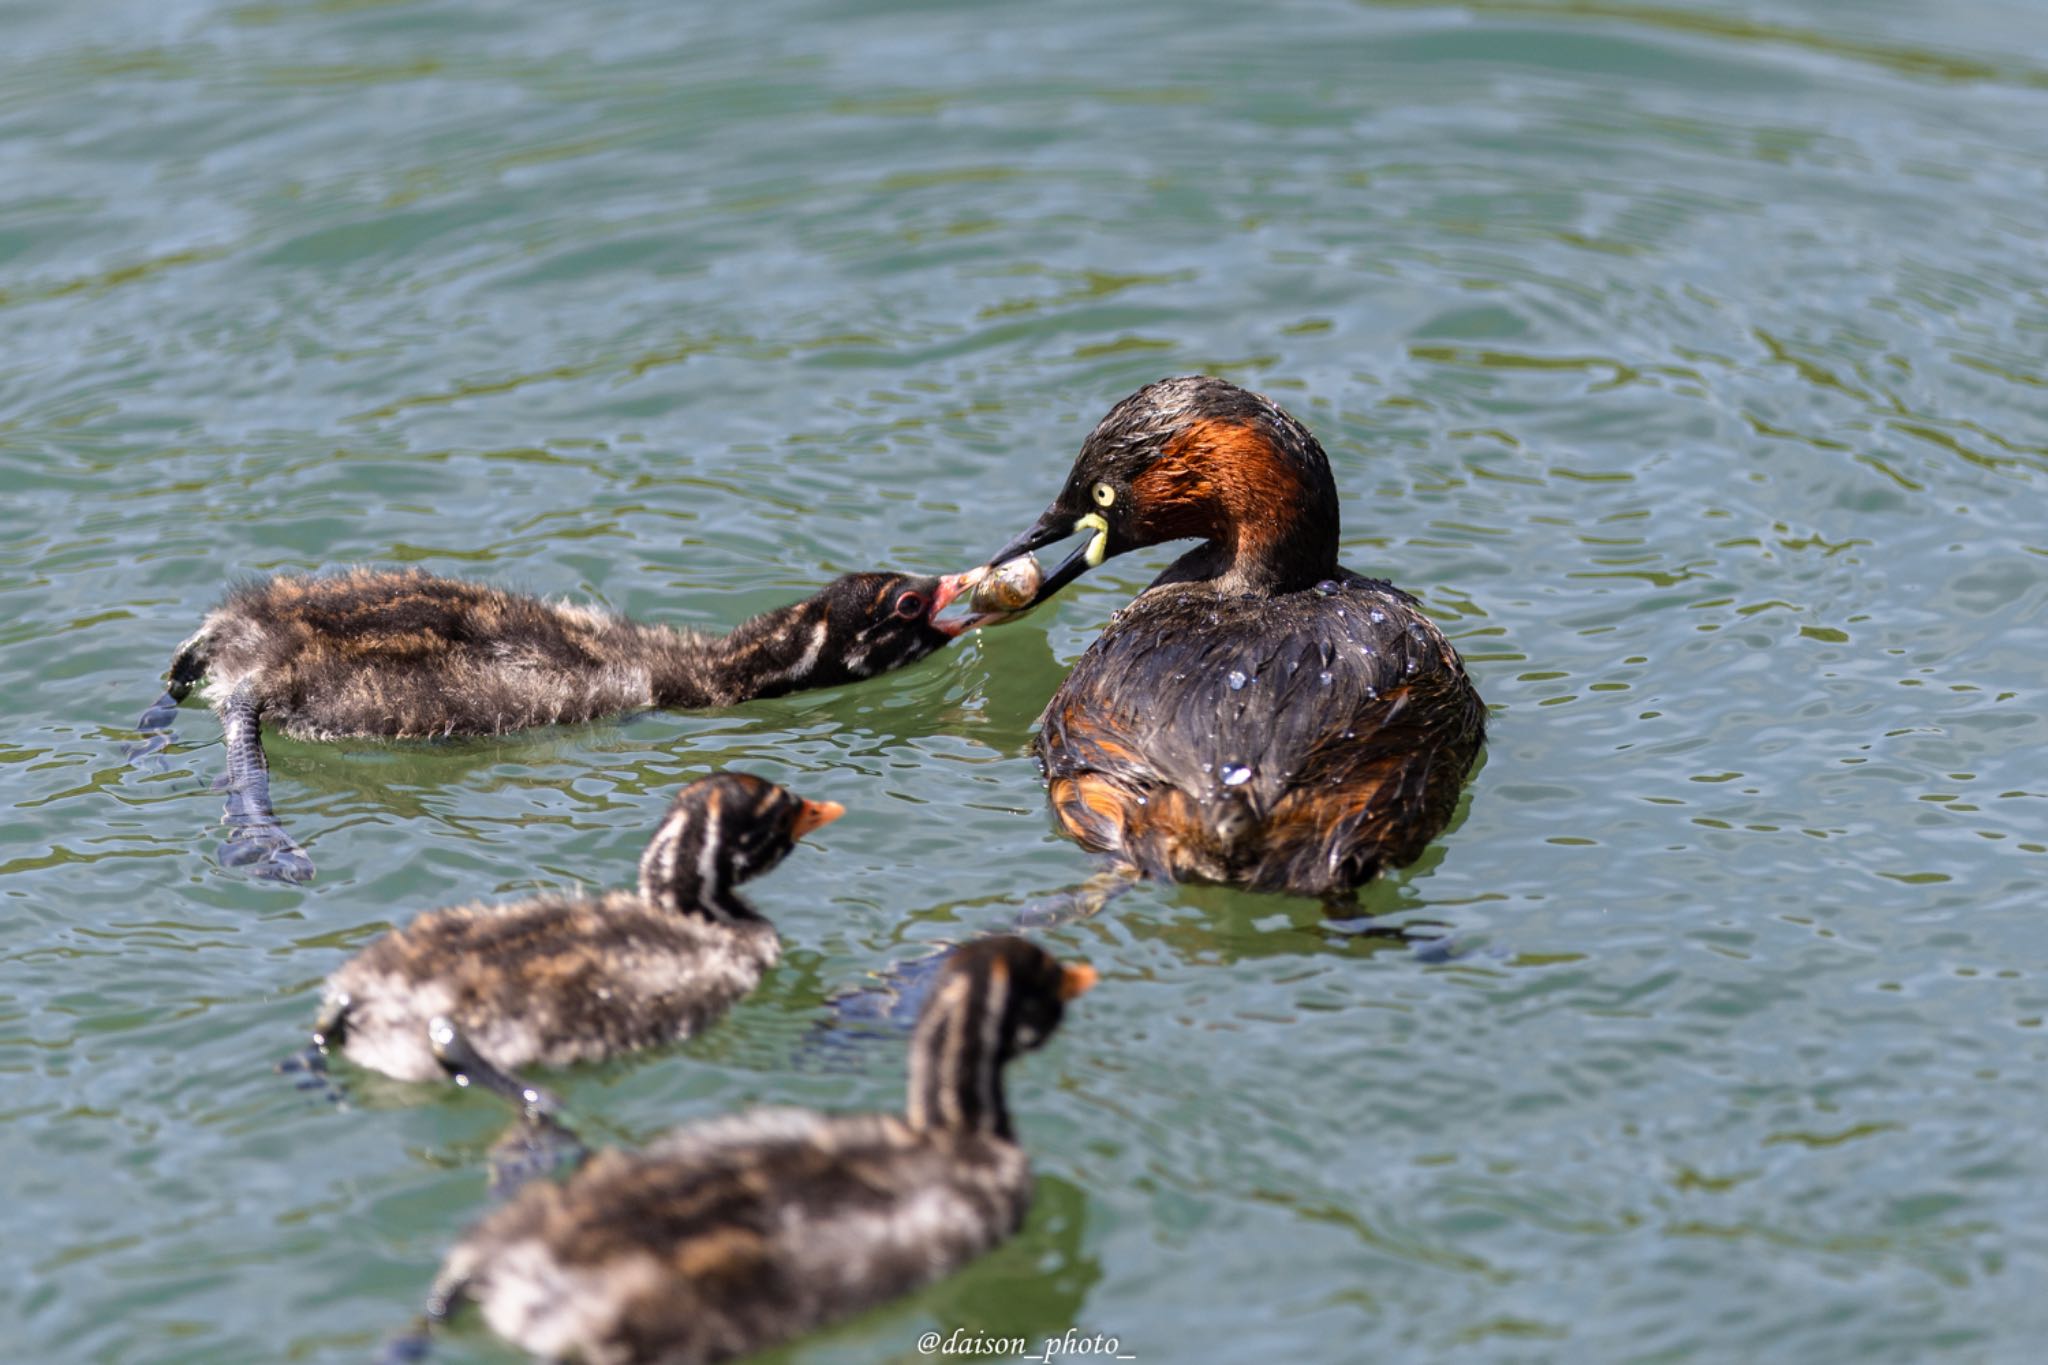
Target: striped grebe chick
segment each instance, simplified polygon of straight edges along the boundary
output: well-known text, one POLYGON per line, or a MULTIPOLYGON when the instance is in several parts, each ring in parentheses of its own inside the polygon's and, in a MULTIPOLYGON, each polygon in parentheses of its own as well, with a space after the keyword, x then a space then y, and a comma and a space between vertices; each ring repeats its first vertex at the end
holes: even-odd
POLYGON ((1001 937, 969 944, 955 952, 919 1019, 912 1046, 907 1112, 829 1116, 796 1109, 764 1109, 676 1129, 638 1152, 605 1150, 565 1183, 534 1182, 468 1233, 446 1260, 428 1309, 434 1320, 468 1300, 497 1333, 534 1355, 595 1365, 695 1365, 742 1357, 891 1300, 951 1273, 1015 1233, 1030 1206, 1029 1162, 1012 1129, 1001 1080, 1005 1063, 1049 1038, 1069 1001, 1095 983, 1091 968, 1063 964, 1023 938, 1001 937))
POLYGON ((237 588, 173 657, 167 691, 138 723, 158 746, 179 702, 201 681, 226 733, 229 797, 221 862, 288 881, 308 880, 314 866, 274 820, 260 735, 265 724, 299 739, 338 740, 490 736, 543 725, 580 722, 648 708, 711 708, 864 679, 924 658, 975 621, 934 623, 935 604, 946 600, 939 579, 876 572, 844 575, 807 599, 752 618, 725 635, 626 620, 594 607, 556 602, 423 572, 359 568, 324 577, 279 576, 237 588))
POLYGON ((724 771, 692 782, 677 795, 640 861, 639 889, 587 896, 553 893, 506 903, 466 905, 429 911, 372 942, 329 977, 314 1037, 316 1049, 337 1048, 354 1063, 407 1082, 447 1077, 485 1085, 537 1113, 553 1109, 548 1097, 511 1074, 528 1066, 561 1067, 684 1039, 709 1026, 749 992, 780 957, 774 927, 737 894, 738 885, 777 866, 804 834, 844 814, 838 803, 805 800, 761 777, 724 771))
POLYGON ((1324 449, 1302 424, 1270 400, 1216 377, 1191 376, 1156 381, 1117 403, 1087 438, 1059 496, 1033 526, 995 555, 994 566, 1079 533, 1088 539, 1038 585, 1033 604, 1111 556, 1169 541, 1199 540, 1113 618, 1046 705, 1036 746, 1058 821, 1072 838, 1157 878, 1219 882, 1336 900, 1389 867, 1411 863, 1449 822, 1483 740, 1485 711, 1456 650, 1408 592, 1338 565, 1339 498, 1324 449))

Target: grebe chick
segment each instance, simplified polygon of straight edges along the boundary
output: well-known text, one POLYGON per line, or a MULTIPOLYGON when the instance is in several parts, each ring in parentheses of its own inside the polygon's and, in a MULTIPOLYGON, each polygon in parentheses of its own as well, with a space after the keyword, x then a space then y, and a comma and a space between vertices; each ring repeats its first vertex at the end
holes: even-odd
POLYGON ((469 905, 429 911, 375 940, 330 976, 313 1036, 317 1049, 337 1048, 354 1063, 407 1082, 446 1077, 483 1084, 537 1114, 553 1109, 547 1097, 510 1073, 532 1065, 559 1067, 687 1038, 707 1027, 750 992, 780 957, 776 931, 735 891, 738 885, 779 865, 800 837, 844 813, 838 803, 807 801, 760 777, 724 771, 692 782, 677 795, 641 859, 639 889, 585 897, 555 893, 507 903, 469 905))
POLYGON ((1034 605, 1103 560, 1146 545, 1199 540, 1110 622, 1045 707, 1036 746, 1058 821, 1072 838, 1160 878, 1219 882, 1328 898, 1343 897, 1387 867, 1411 863, 1447 824, 1483 740, 1485 711, 1457 652, 1409 593, 1338 565, 1339 504, 1327 457, 1313 434, 1271 400, 1218 378, 1193 376, 1157 380, 1117 403, 1087 438, 1057 500, 990 562, 996 566, 1077 533, 1089 538, 1038 586, 1034 605))
POLYGON ((225 818, 232 831, 220 854, 224 866, 254 864, 260 874, 296 882, 313 876, 312 863, 274 820, 260 732, 265 723, 298 739, 327 740, 491 736, 537 726, 581 722, 647 708, 711 708, 864 679, 921 659, 976 621, 934 624, 934 603, 942 600, 939 579, 883 573, 846 574, 805 600, 755 616, 726 635, 634 622, 588 606, 558 603, 424 572, 356 569, 327 577, 280 576, 235 589, 179 649, 170 667, 168 689, 137 726, 159 744, 179 702, 202 680, 225 729, 230 797, 225 818))
POLYGON ((1069 1001, 1095 983, 1091 968, 1063 964, 1024 939, 1004 937, 976 942, 956 951, 922 1014, 913 1039, 907 1113, 828 1116, 796 1109, 764 1109, 676 1129, 639 1152, 603 1151, 564 1184, 535 1182, 473 1229, 449 1255, 428 1308, 432 1320, 473 1301, 496 1332, 534 1355, 595 1365, 698 1365, 747 1355, 887 1301, 947 1275, 1015 1233, 1031 1201, 1028 1161, 1011 1128, 1001 1078, 1005 1063, 1049 1038, 1069 1001))

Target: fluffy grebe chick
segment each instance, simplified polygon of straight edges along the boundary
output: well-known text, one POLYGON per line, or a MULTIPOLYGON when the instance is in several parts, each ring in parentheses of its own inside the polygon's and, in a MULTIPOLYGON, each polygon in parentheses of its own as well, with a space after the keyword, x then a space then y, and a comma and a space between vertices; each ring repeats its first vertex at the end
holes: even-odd
POLYGON ((1087 438, 1057 500, 990 562, 997 565, 1078 533, 1089 538, 1039 585, 1034 604, 1109 557, 1166 541, 1199 540, 1114 618, 1045 707, 1036 746, 1057 818, 1069 836, 1154 876, 1334 898, 1345 895, 1387 867, 1411 863, 1451 819, 1465 778, 1483 743, 1485 711, 1456 650, 1407 592, 1338 565, 1339 506, 1328 459, 1314 435, 1271 400, 1215 377, 1187 376, 1153 382, 1116 404, 1087 438))
POLYGON ((408 1082, 445 1077, 486 1085, 536 1113, 553 1108, 547 1097, 510 1073, 532 1065, 560 1067, 691 1037, 749 993, 780 957, 777 933, 735 890, 740 884, 779 865, 803 835, 845 813, 838 803, 808 801, 761 777, 724 771, 692 782, 677 795, 641 859, 639 889, 584 896, 556 893, 505 903, 468 905, 429 911, 372 942, 330 976, 313 1037, 317 1049, 337 1048, 356 1064, 408 1082))
POLYGON ((542 725, 582 722, 646 708, 709 708, 864 679, 924 658, 971 623, 934 623, 940 580, 885 573, 849 573, 805 600, 755 616, 725 635, 625 620, 593 607, 556 602, 420 572, 358 569, 326 577, 281 576, 243 586, 229 595, 179 649, 170 667, 168 690, 138 723, 160 743, 179 702, 202 680, 225 731, 230 792, 221 861, 289 881, 309 880, 313 864, 274 821, 260 732, 265 723, 301 740, 394 739, 496 735, 542 725))
POLYGON ((564 1184, 535 1182, 473 1229, 450 1254, 436 1285, 428 1316, 437 1320, 464 1301, 475 1302, 494 1331, 534 1355, 595 1365, 696 1365, 744 1356, 860 1312, 944 1277, 1015 1233, 1030 1206, 1029 1160, 1012 1133, 1001 1070, 1015 1055, 1041 1045, 1061 1022, 1065 1004, 1095 983, 1092 968, 1063 964, 1026 940, 1004 936, 956 951, 921 1016, 913 1039, 907 1112, 825 1116, 797 1109, 765 1109, 676 1129, 639 1152, 604 1151, 564 1184))

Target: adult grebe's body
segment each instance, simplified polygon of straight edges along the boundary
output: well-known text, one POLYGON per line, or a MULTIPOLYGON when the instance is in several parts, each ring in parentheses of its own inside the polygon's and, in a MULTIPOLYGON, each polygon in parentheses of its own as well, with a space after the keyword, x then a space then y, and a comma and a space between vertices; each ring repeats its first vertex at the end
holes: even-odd
POLYGON ((1483 743, 1484 709, 1456 651, 1405 591, 1339 567, 1337 494, 1324 451, 1307 429, 1270 400, 1219 379, 1196 376, 1157 381, 1118 403, 1085 442, 1063 492, 1035 525, 996 556, 995 565, 1080 532, 1090 539, 1042 583, 1038 602, 1104 558, 1146 545, 1191 538, 1200 541, 1116 616, 1046 706, 1037 745, 1058 821, 1082 845, 1117 855, 1149 875, 1329 897, 1346 894, 1386 867, 1410 863, 1451 819, 1464 778, 1483 743))

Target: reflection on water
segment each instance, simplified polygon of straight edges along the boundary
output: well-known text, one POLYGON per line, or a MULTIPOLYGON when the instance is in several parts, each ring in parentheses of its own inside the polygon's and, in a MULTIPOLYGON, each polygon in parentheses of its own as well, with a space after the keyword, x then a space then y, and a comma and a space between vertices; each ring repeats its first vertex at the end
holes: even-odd
MULTIPOLYGON (((0 237, 0 638, 11 705, 0 872, 0 1194, 36 1234, 0 1243, 0 1293, 25 1357, 50 1361, 356 1361, 412 1312, 428 1272, 475 1211, 502 1111, 487 1098, 350 1076, 342 1113, 270 1070, 303 1039, 321 979, 370 934, 427 906, 548 886, 623 884, 668 793, 712 766, 741 766, 850 808, 757 889, 786 960, 719 1030, 653 1057, 547 1077, 594 1143, 628 1142, 747 1103, 900 1106, 903 1006, 934 953, 1071 896, 1095 866, 1051 831, 1028 741, 1062 672, 1171 551, 1116 560, 1036 615, 861 688, 477 744, 272 748, 278 800, 322 867, 311 888, 260 886, 216 868, 218 725, 190 706, 160 772, 118 756, 173 647, 237 576, 366 562, 416 565, 718 628, 851 568, 958 569, 1045 505, 1086 430, 1117 397, 1162 374, 1210 369, 1272 393, 1319 433, 1345 494, 1346 563, 1415 589, 1467 657, 1494 717, 1462 818, 1417 867, 1366 892, 1355 918, 1213 888, 1139 887, 1036 932, 1105 975, 1057 1041, 1012 1071, 1012 1102, 1042 1181, 1022 1237, 963 1276, 780 1358, 907 1361, 926 1325, 1041 1338, 1071 1327, 1117 1334, 1140 1359, 1433 1357, 1892 1360, 2032 1354, 2042 1239, 2042 783, 2048 281, 2040 266, 2048 23, 2038 6, 1509 0, 1297 6, 812 7, 710 9, 192 2, 0 15, 0 134, 15 159, 0 237)), ((506 1358, 474 1330, 444 1348, 453 1361, 506 1358)))

